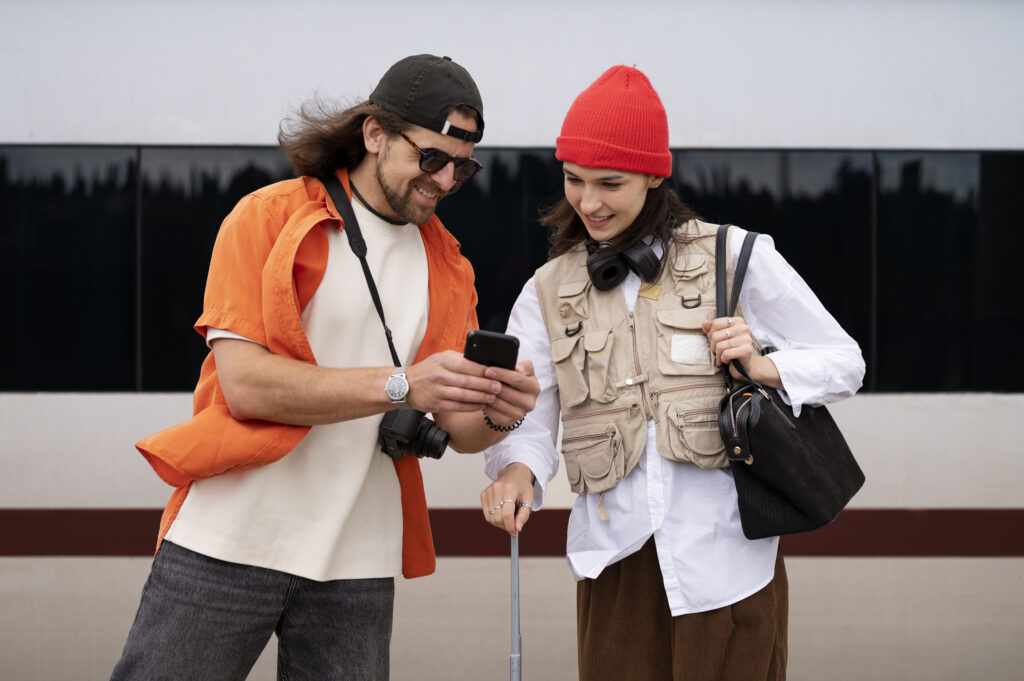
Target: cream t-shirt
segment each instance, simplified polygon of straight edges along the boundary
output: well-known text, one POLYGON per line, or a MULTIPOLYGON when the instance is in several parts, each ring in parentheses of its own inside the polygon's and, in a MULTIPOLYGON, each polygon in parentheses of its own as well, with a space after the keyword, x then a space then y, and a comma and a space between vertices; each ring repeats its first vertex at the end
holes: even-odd
MULTIPOLYGON (((277 570, 320 581, 394 576, 401 573, 402 543, 402 515, 399 485, 391 458, 381 452, 376 438, 381 415, 313 427, 295 449, 280 460, 266 466, 226 474, 195 482, 165 538, 179 545, 217 559, 277 570)), ((302 314, 303 325, 318 365, 337 368, 392 365, 390 352, 358 258, 352 252, 342 230, 326 229, 329 245, 327 266, 322 282, 302 314)), ((367 258, 400 359, 407 367, 417 354, 429 317, 428 270, 424 245, 416 225, 391 225, 353 201, 353 207, 367 246, 367 258)), ((207 339, 238 336, 228 331, 207 329, 207 339)))

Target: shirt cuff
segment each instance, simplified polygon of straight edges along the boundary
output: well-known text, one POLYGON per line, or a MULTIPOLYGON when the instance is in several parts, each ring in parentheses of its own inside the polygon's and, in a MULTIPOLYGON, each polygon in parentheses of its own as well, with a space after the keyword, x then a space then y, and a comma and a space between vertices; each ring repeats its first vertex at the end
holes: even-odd
POLYGON ((206 326, 206 343, 208 347, 213 347, 210 345, 212 340, 221 339, 233 339, 246 341, 256 343, 256 341, 226 329, 222 329, 210 326, 206 326))
POLYGON ((859 354, 839 357, 823 356, 823 351, 800 349, 781 349, 766 355, 776 366, 784 388, 779 391, 784 401, 793 407, 794 415, 799 417, 802 404, 816 406, 833 402, 853 395, 860 388, 861 382, 854 377, 863 376, 863 362, 859 354), (837 375, 829 369, 842 366, 845 370, 837 375))
POLYGON ((511 437, 489 448, 484 451, 485 463, 485 472, 491 480, 496 480, 501 471, 513 463, 521 463, 527 466, 536 478, 534 484, 534 506, 542 507, 547 484, 557 474, 558 462, 557 455, 552 457, 550 452, 542 452, 534 446, 520 442, 508 443, 511 437))

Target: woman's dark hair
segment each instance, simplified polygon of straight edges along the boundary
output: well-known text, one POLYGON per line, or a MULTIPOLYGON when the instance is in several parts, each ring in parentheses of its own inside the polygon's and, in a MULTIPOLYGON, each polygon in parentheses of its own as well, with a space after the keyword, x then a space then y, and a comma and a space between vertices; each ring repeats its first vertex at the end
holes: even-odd
MULTIPOLYGON (((362 161, 366 153, 363 137, 363 123, 367 117, 373 116, 389 136, 396 135, 412 126, 408 121, 368 101, 356 105, 342 111, 336 110, 317 97, 305 103, 295 114, 286 118, 279 127, 278 142, 299 174, 320 177, 330 174, 341 168, 352 169, 362 161)), ((480 126, 479 114, 472 108, 460 105, 455 110, 476 120, 480 126)))
MULTIPOLYGON (((674 238, 683 244, 692 238, 684 233, 676 233, 676 228, 692 219, 700 219, 699 215, 682 201, 666 180, 656 187, 648 190, 644 205, 634 222, 623 232, 621 241, 616 245, 622 250, 652 235, 666 247, 674 238)), ((589 237, 582 220, 568 201, 563 195, 557 202, 541 211, 541 224, 551 228, 549 260, 570 251, 589 237)), ((662 269, 667 259, 662 258, 662 269)))

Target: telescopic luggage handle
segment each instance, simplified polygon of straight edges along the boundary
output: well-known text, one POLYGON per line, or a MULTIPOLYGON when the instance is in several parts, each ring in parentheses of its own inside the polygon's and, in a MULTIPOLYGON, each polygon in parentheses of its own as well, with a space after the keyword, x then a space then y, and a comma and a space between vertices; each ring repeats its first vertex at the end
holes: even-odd
POLYGON ((510 681, 521 681, 521 669, 522 639, 520 631, 519 606, 519 558, 518 537, 511 537, 511 643, 510 666, 510 681))

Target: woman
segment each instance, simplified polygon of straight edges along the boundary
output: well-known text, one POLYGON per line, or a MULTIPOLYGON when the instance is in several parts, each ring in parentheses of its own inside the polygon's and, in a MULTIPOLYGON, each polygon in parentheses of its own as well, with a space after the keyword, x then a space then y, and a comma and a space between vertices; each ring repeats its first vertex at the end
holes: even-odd
MULTIPOLYGON (((536 407, 515 433, 486 452, 487 472, 495 482, 480 494, 485 519, 515 535, 542 501, 545 487, 557 469, 556 438, 561 417, 561 447, 571 488, 578 494, 569 521, 567 553, 577 584, 578 654, 580 679, 781 679, 785 678, 788 589, 778 538, 747 540, 741 530, 735 490, 715 421, 718 401, 725 391, 722 363, 741 362, 755 380, 779 389, 793 406, 830 402, 853 394, 860 386, 865 366, 858 348, 764 235, 756 240, 735 318, 715 318, 715 234, 718 227, 701 221, 663 181, 671 174, 667 119, 659 98, 646 77, 636 69, 616 65, 576 98, 564 121, 555 156, 563 162, 565 197, 542 217, 553 230, 551 258, 527 283, 512 312, 508 332, 521 338, 521 358, 533 360, 542 391, 536 407), (768 345, 779 349, 762 356, 768 345)), ((733 227, 728 244, 730 278, 745 232, 733 227)))

